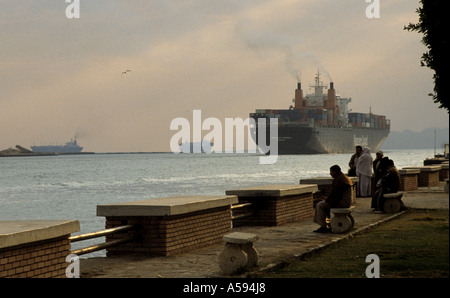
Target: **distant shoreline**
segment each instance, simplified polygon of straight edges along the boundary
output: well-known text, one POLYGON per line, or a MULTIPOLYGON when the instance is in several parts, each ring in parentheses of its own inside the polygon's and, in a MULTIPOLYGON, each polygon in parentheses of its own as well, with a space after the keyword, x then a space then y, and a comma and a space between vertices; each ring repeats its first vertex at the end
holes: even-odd
POLYGON ((76 153, 30 153, 4 154, 0 154, 0 157, 27 157, 46 156, 50 156, 71 155, 101 155, 122 154, 160 154, 173 153, 171 152, 80 152, 76 153))
MULTIPOLYGON (((121 155, 128 154, 167 154, 174 153, 170 151, 164 152, 151 152, 153 151, 147 152, 140 151, 138 152, 89 152, 67 153, 24 153, 0 154, 0 157, 31 157, 50 156, 73 155, 118 155, 123 154, 121 155)), ((383 151, 388 152, 392 150, 435 150, 432 148, 400 148, 402 149, 396 148, 381 148, 383 151)), ((194 154, 198 155, 199 154, 205 155, 216 154, 227 154, 225 153, 216 153, 179 153, 185 155, 194 154)), ((350 154, 349 152, 344 154, 350 154)), ((248 153, 247 151, 243 153, 248 153)), ((308 155, 307 153, 303 155, 308 155)))
POLYGON ((51 153, 53 152, 43 153, 34 152, 32 153, 20 153, 0 154, 0 157, 27 157, 46 156, 50 156, 69 155, 78 155, 91 154, 95 154, 95 152, 90 152, 70 153, 51 153))

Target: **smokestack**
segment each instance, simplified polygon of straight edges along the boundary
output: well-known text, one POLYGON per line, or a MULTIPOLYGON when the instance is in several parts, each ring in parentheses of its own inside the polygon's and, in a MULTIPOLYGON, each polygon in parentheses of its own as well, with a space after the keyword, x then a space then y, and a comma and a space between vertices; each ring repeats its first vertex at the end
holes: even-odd
POLYGON ((332 110, 331 114, 328 115, 332 117, 329 117, 328 120, 328 125, 335 125, 336 119, 337 121, 336 114, 336 93, 334 89, 334 83, 332 82, 330 82, 330 88, 328 89, 327 106, 328 111, 332 110))
POLYGON ((301 109, 302 107, 306 107, 306 103, 303 97, 303 93, 301 88, 301 84, 299 81, 297 84, 297 90, 295 90, 295 104, 294 108, 297 109, 301 109))

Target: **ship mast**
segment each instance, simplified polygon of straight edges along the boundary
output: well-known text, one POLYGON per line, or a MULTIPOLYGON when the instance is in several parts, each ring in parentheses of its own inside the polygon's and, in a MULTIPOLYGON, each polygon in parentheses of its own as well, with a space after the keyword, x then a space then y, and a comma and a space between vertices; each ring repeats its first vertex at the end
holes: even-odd
POLYGON ((319 102, 322 100, 323 93, 323 89, 326 88, 320 80, 320 73, 318 69, 315 79, 315 83, 316 84, 308 86, 311 88, 314 87, 314 101, 319 102))

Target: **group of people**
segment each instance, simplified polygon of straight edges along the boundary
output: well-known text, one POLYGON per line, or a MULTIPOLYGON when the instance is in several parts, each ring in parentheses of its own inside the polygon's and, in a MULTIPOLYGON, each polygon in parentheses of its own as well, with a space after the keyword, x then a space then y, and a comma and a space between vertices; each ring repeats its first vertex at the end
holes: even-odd
POLYGON ((313 232, 324 233, 331 231, 328 224, 330 217, 330 208, 349 208, 351 203, 353 181, 347 176, 358 176, 359 180, 357 190, 357 195, 361 197, 368 197, 372 196, 371 207, 375 211, 383 212, 384 198, 384 194, 398 192, 400 185, 400 175, 392 160, 384 156, 382 151, 377 151, 375 160, 372 159, 369 147, 356 146, 356 153, 350 158, 348 175, 344 174, 338 165, 333 165, 330 169, 330 174, 333 178, 332 189, 329 195, 323 198, 320 202, 316 204, 314 217, 313 221, 321 226, 313 232), (374 191, 372 194, 372 181, 373 175, 375 183, 374 191))
MULTIPOLYGON (((350 168, 348 172, 348 176, 356 176, 359 178, 359 182, 357 190, 357 195, 362 197, 366 197, 371 195, 372 189, 372 170, 374 163, 369 148, 360 146, 356 146, 356 152, 352 156, 349 163, 350 168)), ((382 156, 382 151, 378 151, 377 156, 381 153, 382 156)))

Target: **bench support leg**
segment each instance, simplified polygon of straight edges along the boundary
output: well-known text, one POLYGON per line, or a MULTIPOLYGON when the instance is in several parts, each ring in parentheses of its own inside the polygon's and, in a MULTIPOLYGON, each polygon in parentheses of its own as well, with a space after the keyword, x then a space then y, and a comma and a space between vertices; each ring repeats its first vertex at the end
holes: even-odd
POLYGON ((230 275, 238 273, 246 269, 256 266, 259 258, 258 253, 254 247, 253 248, 253 243, 241 244, 227 243, 223 251, 219 256, 219 266, 223 273, 230 275))
POLYGON ((402 203, 401 199, 393 198, 390 198, 386 199, 383 206, 385 213, 390 214, 398 213, 402 208, 403 206, 403 201, 402 203))
POLYGON ((335 216, 331 219, 330 226, 334 234, 335 233, 344 233, 350 230, 353 226, 352 221, 348 216, 347 214, 335 214, 335 216))
POLYGON ((259 258, 258 253, 253 246, 253 242, 258 239, 257 235, 249 233, 234 232, 223 236, 223 239, 226 243, 225 248, 219 256, 219 266, 223 273, 230 275, 238 273, 245 269, 249 269, 257 264, 259 258))
POLYGON ((242 249, 247 255, 248 261, 246 267, 248 269, 253 267, 257 265, 258 261, 259 258, 258 253, 254 247, 253 248, 253 243, 247 243, 249 244, 244 244, 242 245, 242 249))
POLYGON ((350 219, 351 223, 351 229, 352 227, 353 229, 354 225, 355 222, 353 217, 350 213, 346 216, 350 219))

